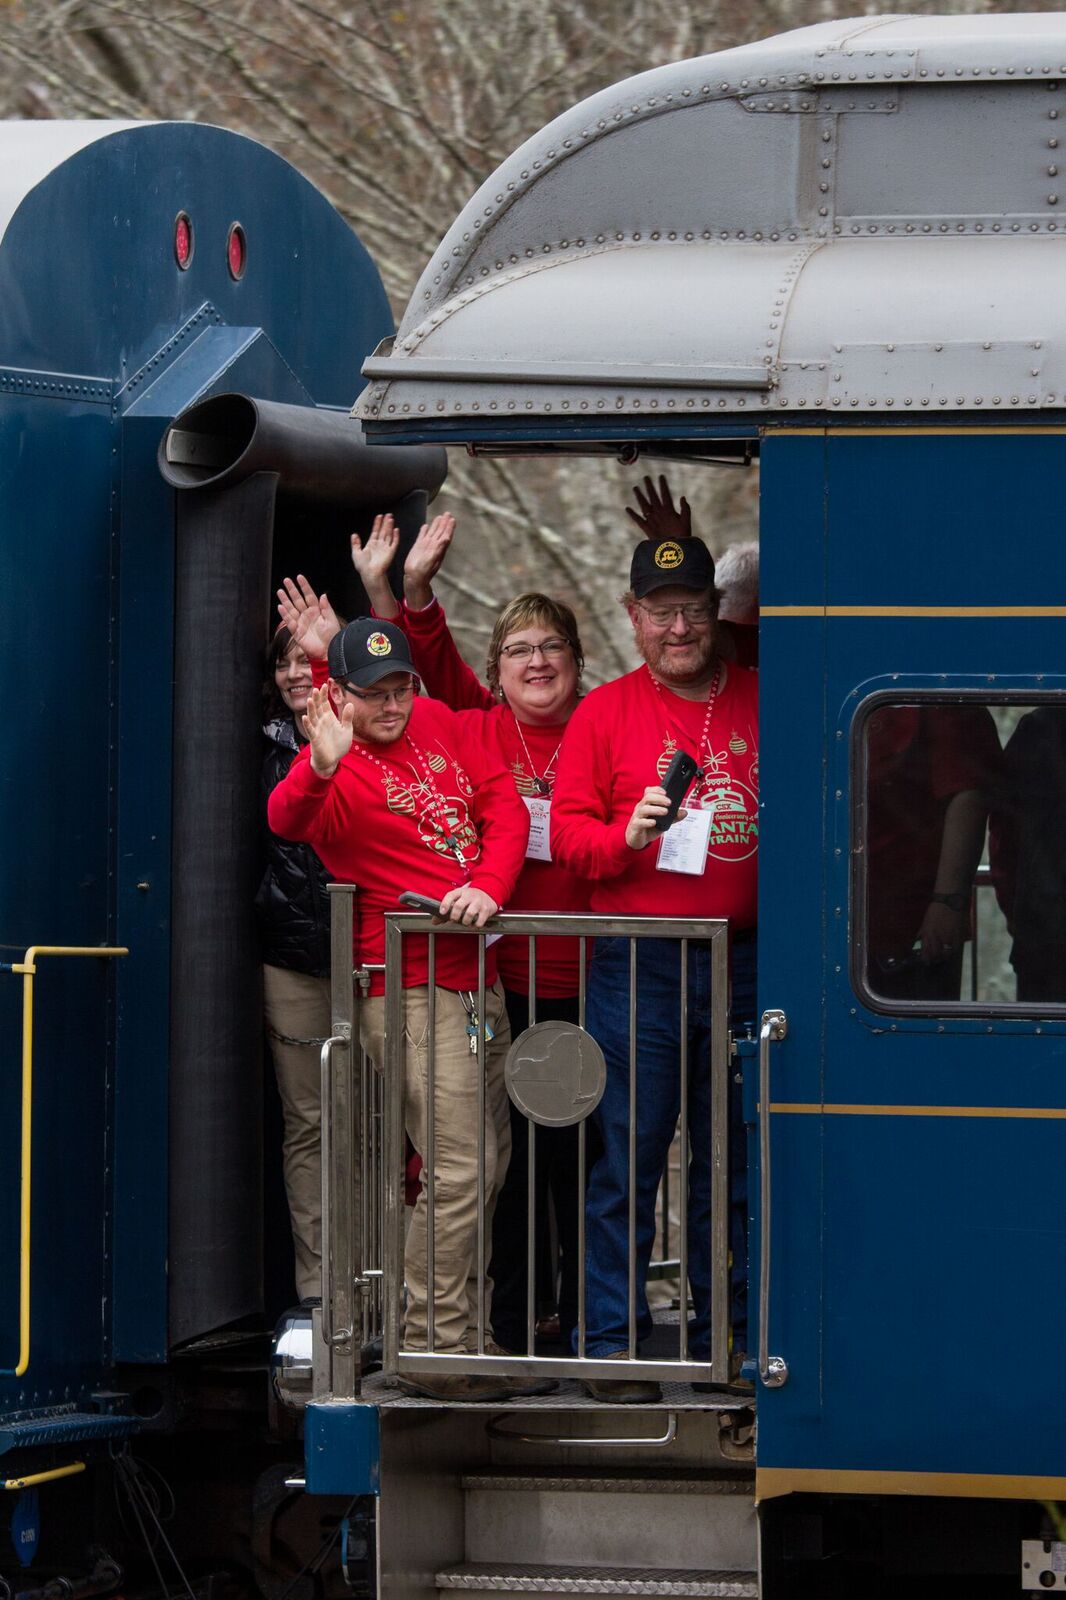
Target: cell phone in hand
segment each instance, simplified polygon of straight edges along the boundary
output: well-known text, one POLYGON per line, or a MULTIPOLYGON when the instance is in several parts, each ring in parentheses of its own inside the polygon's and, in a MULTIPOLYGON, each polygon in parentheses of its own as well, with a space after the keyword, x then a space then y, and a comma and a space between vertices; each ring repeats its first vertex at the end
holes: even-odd
POLYGON ((670 800, 669 810, 655 824, 652 834, 662 834, 676 821, 679 810, 694 781, 705 776, 696 761, 685 751, 679 749, 674 755, 661 782, 670 800))
POLYGON ((415 892, 410 891, 399 894, 399 903, 409 908, 438 917, 442 916, 440 902, 434 897, 415 892))

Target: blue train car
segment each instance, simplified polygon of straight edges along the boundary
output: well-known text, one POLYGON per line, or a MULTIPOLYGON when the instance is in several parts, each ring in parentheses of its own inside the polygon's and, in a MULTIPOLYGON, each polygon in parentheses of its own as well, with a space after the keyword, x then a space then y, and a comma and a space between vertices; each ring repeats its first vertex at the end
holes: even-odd
MULTIPOLYGON (((8 681, 19 680, 0 795, 0 1100, 0 1574, 36 1552, 33 1585, 61 1575, 78 1588, 93 1565, 85 1547, 104 1534, 97 1518, 73 1513, 101 1493, 93 1467, 137 1431, 247 1405, 246 1437, 263 1426, 266 1358, 249 1359, 248 1329, 268 1325, 292 1296, 291 1274, 268 1241, 286 1236, 284 1206, 271 1197, 256 937, 250 919, 256 877, 261 666, 279 574, 302 567, 353 613, 362 605, 337 535, 386 507, 414 527, 444 472, 438 449, 382 456, 348 417, 362 358, 392 326, 386 295, 367 251, 322 195, 289 165, 253 141, 204 125, 39 122, 0 129, 0 581, 9 617, 0 656, 8 681), (222 424, 230 456, 203 456, 196 419, 205 408, 222 424), (163 433, 179 412, 193 419, 171 439, 165 480, 156 461, 163 433)), ((185 1549, 212 1561, 225 1517, 213 1514, 185 1549)), ((236 1479, 249 1464, 206 1467, 202 1440, 197 1476, 236 1479)))
MULTIPOLYGON (((1060 484, 1066 428, 1066 339, 1059 282, 1066 253, 1060 147, 1066 111, 1066 26, 1059 15, 875 19, 830 23, 642 74, 577 105, 524 144, 472 197, 424 271, 399 330, 362 369, 372 380, 356 409, 374 440, 460 444, 473 451, 614 454, 639 463, 758 452, 761 472, 760 1050, 744 1050, 753 1172, 752 1236, 759 1319, 754 1460, 765 1594, 1009 1592, 1063 1586, 1063 1547, 1041 1505, 1066 1499, 1062 1344, 1064 888, 1056 847, 1066 803, 1054 752, 1063 702, 1060 484), (967 825, 954 797, 977 792, 984 810, 967 825)), ((663 1567, 700 1565, 695 1534, 663 1567)), ((523 1586, 501 1554, 496 1587, 523 1586)), ((568 1574, 545 1552, 544 1588, 568 1574)))
MULTIPOLYGON (((272 1596, 325 1592, 317 1567, 335 1545, 353 1586, 403 1600, 454 1592, 797 1597, 857 1592, 1001 1595, 1065 1587, 1063 1412, 1061 1061, 1066 1001, 1066 891, 1059 873, 1061 673, 1057 492, 1066 406, 1059 164, 1066 30, 1059 15, 837 22, 646 73, 570 110, 515 153, 463 210, 426 270, 396 335, 372 261, 319 193, 268 151, 220 130, 182 125, 8 125, 0 131, 0 395, 6 672, 30 679, 0 792, 5 843, 0 870, 0 1172, 0 1595, 64 1577, 67 1593, 161 1593, 167 1582, 104 1510, 112 1478, 149 1521, 163 1491, 130 1489, 164 1463, 177 1491, 172 1538, 194 1593, 214 1593, 223 1572, 272 1596), (252 895, 259 672, 273 583, 296 564, 354 613, 343 532, 390 507, 409 533, 442 478, 445 447, 616 455, 635 462, 759 457, 762 541, 759 1033, 708 1063, 721 1089, 731 1059, 745 1082, 755 1343, 742 1388, 719 1341, 709 1367, 652 1351, 642 1365, 666 1384, 663 1402, 626 1413, 580 1396, 581 1359, 534 1356, 561 1386, 541 1403, 449 1406, 398 1396, 359 1345, 380 1312, 392 1374, 403 1288, 397 1108, 350 1046, 359 1006, 337 894, 326 1303, 282 1323, 268 1436, 262 1327, 289 1297, 271 1249, 252 895)), ((462 1371, 492 1370, 501 1357, 467 1353, 462 1371)))

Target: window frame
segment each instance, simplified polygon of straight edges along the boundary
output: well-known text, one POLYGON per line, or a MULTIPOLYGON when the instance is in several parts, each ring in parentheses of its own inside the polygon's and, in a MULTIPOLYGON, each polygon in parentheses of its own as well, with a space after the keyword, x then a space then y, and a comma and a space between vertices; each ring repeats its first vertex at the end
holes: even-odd
POLYGON ((901 682, 865 695, 854 709, 850 722, 848 762, 849 799, 848 814, 848 972, 852 992, 865 1008, 878 1015, 902 1018, 954 1020, 1002 1018, 1017 1022, 1039 1019, 1066 1020, 1066 1002, 1013 1001, 1009 1002, 908 1000, 881 996, 868 983, 868 903, 867 899, 868 745, 865 729, 872 714, 886 706, 977 704, 987 708, 1014 704, 1033 709, 1046 704, 1059 704, 1066 710, 1066 687, 995 687, 991 679, 982 687, 918 686, 901 682))

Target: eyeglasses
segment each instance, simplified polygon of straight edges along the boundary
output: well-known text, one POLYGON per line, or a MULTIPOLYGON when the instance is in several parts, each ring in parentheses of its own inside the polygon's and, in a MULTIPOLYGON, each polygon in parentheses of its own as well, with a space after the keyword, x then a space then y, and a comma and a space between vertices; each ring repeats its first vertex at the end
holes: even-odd
POLYGON ((560 638, 551 637, 535 645, 523 642, 501 647, 500 655, 510 661, 525 661, 531 659, 534 653, 539 650, 544 659, 554 658, 569 649, 569 642, 560 638))
POLYGON ((705 603, 694 603, 669 606, 649 606, 637 601, 638 606, 655 626, 669 626, 679 614, 686 623, 695 624, 707 623, 714 614, 713 608, 705 603))
POLYGON ((376 709, 384 707, 390 699, 401 705, 414 695, 414 682, 401 687, 386 691, 377 691, 363 692, 347 682, 342 685, 345 691, 364 704, 376 709))

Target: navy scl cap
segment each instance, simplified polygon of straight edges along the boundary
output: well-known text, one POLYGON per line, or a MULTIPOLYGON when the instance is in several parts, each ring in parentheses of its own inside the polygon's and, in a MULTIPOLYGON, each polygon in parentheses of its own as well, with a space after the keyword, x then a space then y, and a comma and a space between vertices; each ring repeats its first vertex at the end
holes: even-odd
POLYGON ((707 547, 699 537, 688 536, 677 539, 643 539, 634 550, 630 570, 630 589, 639 600, 660 587, 677 586, 704 591, 714 589, 715 563, 707 547))
POLYGON ((331 678, 348 682, 358 688, 367 688, 382 678, 395 673, 415 674, 406 636, 401 629, 388 622, 373 618, 362 617, 351 622, 331 640, 328 649, 328 665, 331 678))

